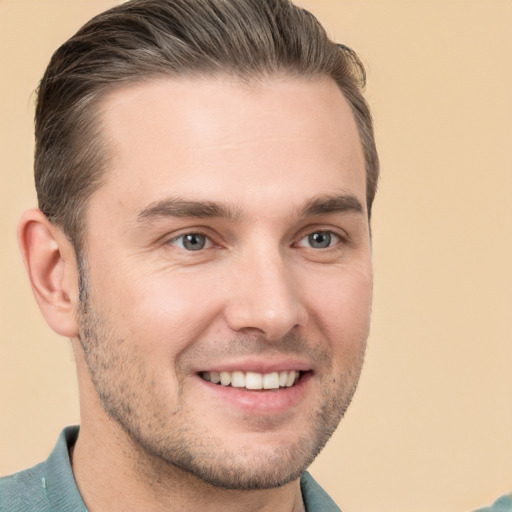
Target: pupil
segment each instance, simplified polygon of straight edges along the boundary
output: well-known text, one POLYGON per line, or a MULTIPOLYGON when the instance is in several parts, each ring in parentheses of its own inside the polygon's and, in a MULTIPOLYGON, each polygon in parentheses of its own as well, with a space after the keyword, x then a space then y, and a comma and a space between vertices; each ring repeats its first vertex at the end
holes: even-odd
POLYGON ((319 232, 313 234, 309 236, 311 246, 317 248, 325 248, 329 246, 331 242, 331 235, 328 233, 323 232, 319 232))
POLYGON ((189 234, 184 237, 184 247, 189 250, 201 250, 205 245, 205 239, 204 235, 196 234, 189 234))

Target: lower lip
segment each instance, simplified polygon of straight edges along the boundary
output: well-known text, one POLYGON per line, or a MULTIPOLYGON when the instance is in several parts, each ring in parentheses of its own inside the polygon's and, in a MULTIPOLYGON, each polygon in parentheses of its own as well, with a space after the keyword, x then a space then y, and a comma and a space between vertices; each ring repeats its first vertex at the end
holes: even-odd
POLYGON ((291 387, 272 390, 250 390, 229 386, 224 386, 206 381, 198 376, 198 378, 205 387, 207 392, 216 399, 240 409, 245 413, 263 415, 283 413, 298 405, 304 399, 311 376, 311 371, 303 374, 297 384, 291 387))

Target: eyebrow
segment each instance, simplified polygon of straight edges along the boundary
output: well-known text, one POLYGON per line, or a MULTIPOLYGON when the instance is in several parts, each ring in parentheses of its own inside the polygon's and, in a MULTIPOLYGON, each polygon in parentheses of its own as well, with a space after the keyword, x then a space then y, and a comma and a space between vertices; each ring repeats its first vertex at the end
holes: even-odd
MULTIPOLYGON (((136 219, 141 223, 147 223, 154 219, 171 217, 180 218, 221 218, 232 221, 239 220, 243 217, 241 209, 210 201, 193 201, 180 198, 169 198, 151 204, 139 212, 136 219)), ((361 203, 354 195, 349 195, 324 196, 313 198, 306 203, 299 211, 300 216, 305 217, 317 215, 337 213, 363 213, 364 209, 361 203)))
POLYGON ((241 218, 241 213, 238 209, 229 207, 221 204, 209 201, 192 201, 179 198, 167 198, 167 199, 151 204, 139 212, 137 219, 139 222, 144 223, 159 218, 173 217, 180 218, 190 217, 195 218, 224 218, 228 220, 235 220, 241 218))
POLYGON ((307 202, 300 212, 303 217, 318 215, 337 213, 350 213, 350 212, 362 214, 364 211, 362 204, 354 195, 346 194, 342 195, 330 196, 323 196, 316 198, 314 198, 307 202))

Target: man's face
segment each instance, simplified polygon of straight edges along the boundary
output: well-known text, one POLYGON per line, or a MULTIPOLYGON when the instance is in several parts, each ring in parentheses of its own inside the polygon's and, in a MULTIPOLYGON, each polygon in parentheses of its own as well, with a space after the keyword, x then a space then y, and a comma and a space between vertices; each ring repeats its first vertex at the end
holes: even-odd
POLYGON ((247 86, 227 78, 207 79, 164 79, 119 90, 106 99, 103 130, 112 150, 113 164, 106 183, 91 198, 87 215, 86 264, 87 297, 80 307, 80 338, 92 382, 80 382, 99 396, 104 409, 84 411, 89 415, 108 414, 147 459, 184 469, 217 486, 242 489, 274 487, 295 479, 309 465, 335 429, 351 399, 359 378, 368 331, 372 284, 370 242, 365 199, 364 158, 350 109, 334 82, 281 78, 247 86))

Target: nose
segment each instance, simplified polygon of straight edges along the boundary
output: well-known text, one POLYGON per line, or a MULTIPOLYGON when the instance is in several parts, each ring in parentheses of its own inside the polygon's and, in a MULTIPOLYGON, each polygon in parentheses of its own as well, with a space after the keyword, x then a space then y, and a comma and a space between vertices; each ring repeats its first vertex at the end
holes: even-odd
POLYGON ((233 331, 249 334, 259 334, 270 340, 278 340, 295 328, 304 325, 306 321, 306 310, 300 298, 300 293, 290 265, 276 250, 272 255, 268 252, 256 254, 240 263, 230 283, 228 303, 225 311, 227 324, 233 331))

